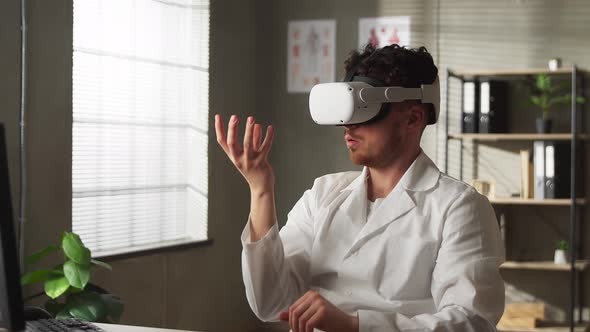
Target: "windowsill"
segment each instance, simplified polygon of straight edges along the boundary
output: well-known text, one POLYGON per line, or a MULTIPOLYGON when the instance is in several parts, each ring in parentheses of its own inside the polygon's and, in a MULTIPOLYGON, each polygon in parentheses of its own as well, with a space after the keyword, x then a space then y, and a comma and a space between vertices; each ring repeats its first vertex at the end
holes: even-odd
POLYGON ((174 241, 156 246, 143 246, 132 249, 132 251, 128 250, 120 250, 106 251, 102 252, 98 255, 92 257, 102 261, 109 262, 131 258, 141 257, 155 254, 166 253, 190 249, 198 247, 212 245, 213 243, 213 238, 202 240, 182 240, 174 241))

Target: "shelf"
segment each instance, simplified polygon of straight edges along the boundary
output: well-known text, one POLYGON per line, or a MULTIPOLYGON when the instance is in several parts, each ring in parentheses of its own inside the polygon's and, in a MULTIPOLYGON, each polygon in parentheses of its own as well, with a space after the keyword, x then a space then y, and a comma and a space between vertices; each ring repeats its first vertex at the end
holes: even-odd
MULTIPOLYGON (((558 206, 571 206, 571 199, 567 198, 563 199, 542 199, 544 200, 536 199, 527 199, 507 197, 500 197, 496 198, 489 198, 490 203, 494 204, 515 205, 535 205, 558 206)), ((577 198, 575 202, 579 205, 586 205, 586 198, 577 198)))
MULTIPOLYGON (((534 270, 553 271, 563 271, 565 272, 570 271, 570 264, 556 264, 551 261, 532 261, 526 262, 510 261, 506 261, 499 267, 502 269, 534 270)), ((576 270, 580 271, 584 271, 590 267, 590 260, 578 260, 575 265, 576 270)))
MULTIPOLYGON (((495 76, 520 76, 542 74, 572 74, 572 67, 565 67, 552 71, 547 68, 525 69, 511 69, 481 70, 454 70, 450 72, 454 75, 467 77, 484 76, 490 77, 495 76)), ((578 72, 587 72, 586 70, 578 67, 578 72)))
MULTIPOLYGON (((548 327, 526 328, 518 328, 498 329, 497 332, 568 332, 570 331, 569 327, 548 327)), ((589 332, 590 330, 589 326, 587 325, 579 325, 574 328, 574 332, 589 332)))
MULTIPOLYGON (((448 137, 450 139, 466 139, 484 141, 526 141, 545 140, 564 141, 571 140, 572 135, 568 133, 537 134, 531 133, 507 134, 488 134, 466 133, 461 133, 459 134, 449 134, 448 137)), ((578 139, 583 140, 588 140, 590 137, 590 135, 586 134, 577 135, 578 139)))

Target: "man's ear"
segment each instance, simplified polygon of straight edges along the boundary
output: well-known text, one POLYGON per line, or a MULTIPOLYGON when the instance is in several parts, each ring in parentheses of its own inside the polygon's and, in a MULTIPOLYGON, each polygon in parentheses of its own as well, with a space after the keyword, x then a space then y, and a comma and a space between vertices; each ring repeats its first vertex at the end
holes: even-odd
POLYGON ((427 121, 427 109, 422 104, 418 103, 412 103, 408 105, 409 107, 409 114, 407 120, 408 128, 414 129, 418 131, 422 131, 427 121))

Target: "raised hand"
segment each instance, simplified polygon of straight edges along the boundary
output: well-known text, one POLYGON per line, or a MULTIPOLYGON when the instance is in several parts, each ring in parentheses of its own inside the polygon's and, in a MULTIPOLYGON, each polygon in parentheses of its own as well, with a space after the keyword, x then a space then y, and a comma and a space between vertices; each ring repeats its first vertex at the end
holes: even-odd
POLYGON ((226 135, 221 116, 218 113, 215 117, 215 125, 217 141, 232 162, 249 184, 251 192, 256 193, 260 193, 274 190, 274 172, 268 160, 268 155, 272 145, 274 134, 274 129, 270 124, 267 128, 266 135, 261 143, 262 133, 261 124, 255 123, 255 119, 251 116, 247 118, 245 132, 242 146, 238 140, 237 134, 239 121, 237 115, 232 115, 229 121, 227 135, 226 135))

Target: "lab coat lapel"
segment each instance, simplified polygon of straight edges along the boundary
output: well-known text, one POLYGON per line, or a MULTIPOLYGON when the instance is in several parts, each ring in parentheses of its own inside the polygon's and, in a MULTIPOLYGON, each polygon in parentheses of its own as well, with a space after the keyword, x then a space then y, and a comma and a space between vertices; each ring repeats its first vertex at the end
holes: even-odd
MULTIPOLYGON (((440 175, 440 172, 433 162, 421 151, 417 158, 408 169, 395 187, 381 203, 373 213, 362 230, 358 235, 345 257, 359 248, 376 233, 391 223, 405 215, 416 206, 415 202, 411 197, 410 192, 429 190, 436 185, 440 175)), ((364 218, 366 218, 367 198, 365 185, 364 190, 357 204, 364 208, 358 210, 362 211, 364 218)), ((366 169, 362 171, 366 179, 366 169)))
POLYGON ((359 234, 350 250, 351 252, 357 249, 361 246, 377 232, 388 225, 406 214, 415 207, 415 203, 405 189, 400 186, 396 186, 388 196, 384 199, 371 216, 364 227, 359 234))
POLYGON ((364 168, 361 174, 342 191, 343 192, 347 191, 351 193, 349 195, 344 201, 341 206, 341 211, 344 211, 343 216, 349 220, 345 221, 353 224, 360 223, 365 224, 366 222, 367 197, 366 184, 367 169, 364 168))

